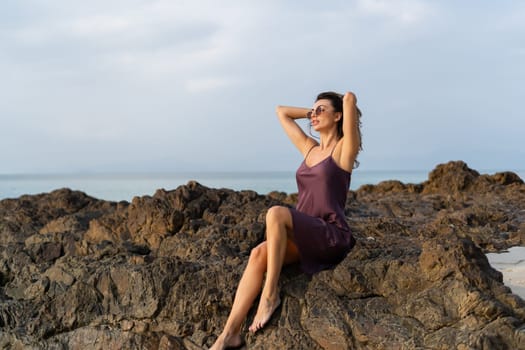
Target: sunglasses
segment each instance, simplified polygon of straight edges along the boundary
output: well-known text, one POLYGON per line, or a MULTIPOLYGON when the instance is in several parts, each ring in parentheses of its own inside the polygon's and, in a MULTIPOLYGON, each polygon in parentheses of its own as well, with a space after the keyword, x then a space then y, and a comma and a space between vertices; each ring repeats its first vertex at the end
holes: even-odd
POLYGON ((314 116, 320 115, 322 113, 326 111, 326 110, 325 106, 321 105, 320 105, 314 109, 310 110, 306 115, 307 118, 310 119, 314 116))

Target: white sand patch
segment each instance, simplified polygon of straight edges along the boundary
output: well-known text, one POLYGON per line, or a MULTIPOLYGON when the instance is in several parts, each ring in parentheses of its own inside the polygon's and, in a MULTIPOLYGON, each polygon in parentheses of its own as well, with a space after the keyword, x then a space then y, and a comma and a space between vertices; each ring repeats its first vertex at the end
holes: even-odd
POLYGON ((525 300, 525 247, 512 247, 505 252, 499 253, 488 253, 486 255, 492 267, 502 272, 504 284, 510 288, 514 294, 518 295, 525 300))

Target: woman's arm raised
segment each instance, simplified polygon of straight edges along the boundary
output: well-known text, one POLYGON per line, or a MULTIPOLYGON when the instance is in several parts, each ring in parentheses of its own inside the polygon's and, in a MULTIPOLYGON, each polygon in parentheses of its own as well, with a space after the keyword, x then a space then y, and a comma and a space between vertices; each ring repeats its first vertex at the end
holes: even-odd
POLYGON ((351 92, 346 92, 343 98, 343 135, 341 153, 341 157, 339 161, 340 166, 347 171, 351 172, 360 147, 360 137, 358 129, 358 119, 356 101, 356 96, 351 92))
POLYGON ((297 124, 296 119, 306 118, 306 114, 311 110, 307 108, 284 106, 277 106, 276 111, 278 117, 281 125, 289 138, 299 151, 305 156, 308 151, 317 142, 312 138, 307 136, 301 127, 297 124))

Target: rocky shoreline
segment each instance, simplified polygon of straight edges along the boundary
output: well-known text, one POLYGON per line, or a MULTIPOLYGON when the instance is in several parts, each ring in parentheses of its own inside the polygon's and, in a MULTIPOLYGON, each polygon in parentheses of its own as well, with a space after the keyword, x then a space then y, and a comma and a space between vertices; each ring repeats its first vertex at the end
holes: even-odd
MULTIPOLYGON (((0 201, 0 349, 201 349, 210 346, 223 325, 230 308, 235 289, 252 247, 263 240, 265 211, 273 205, 295 205, 296 195, 276 192, 263 196, 251 191, 206 188, 193 181, 172 191, 159 190, 152 196, 135 197, 131 203, 102 201, 68 189, 0 201)), ((502 283, 502 274, 490 267, 484 253, 525 244, 525 184, 516 174, 509 172, 481 175, 461 161, 438 165, 430 174, 427 181, 419 184, 404 184, 398 181, 386 181, 376 185, 367 185, 349 193, 346 209, 347 218, 358 242, 346 259, 334 269, 308 277, 293 266, 284 268, 281 284, 282 305, 262 332, 245 337, 249 349, 525 349, 525 302, 502 283)))

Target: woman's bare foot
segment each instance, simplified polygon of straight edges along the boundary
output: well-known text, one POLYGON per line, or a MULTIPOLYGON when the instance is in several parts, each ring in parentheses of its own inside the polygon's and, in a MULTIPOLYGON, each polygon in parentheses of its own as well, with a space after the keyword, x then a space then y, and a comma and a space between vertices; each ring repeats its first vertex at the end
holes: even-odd
POLYGON ((223 332, 217 339, 216 341, 210 349, 211 350, 222 350, 232 348, 237 348, 243 345, 243 341, 240 335, 241 334, 226 334, 223 332))
POLYGON ((263 328, 270 319, 274 311, 277 309, 281 302, 280 298, 278 297, 274 300, 265 297, 261 297, 261 299, 259 303, 257 312, 251 325, 248 330, 253 333, 263 328))

